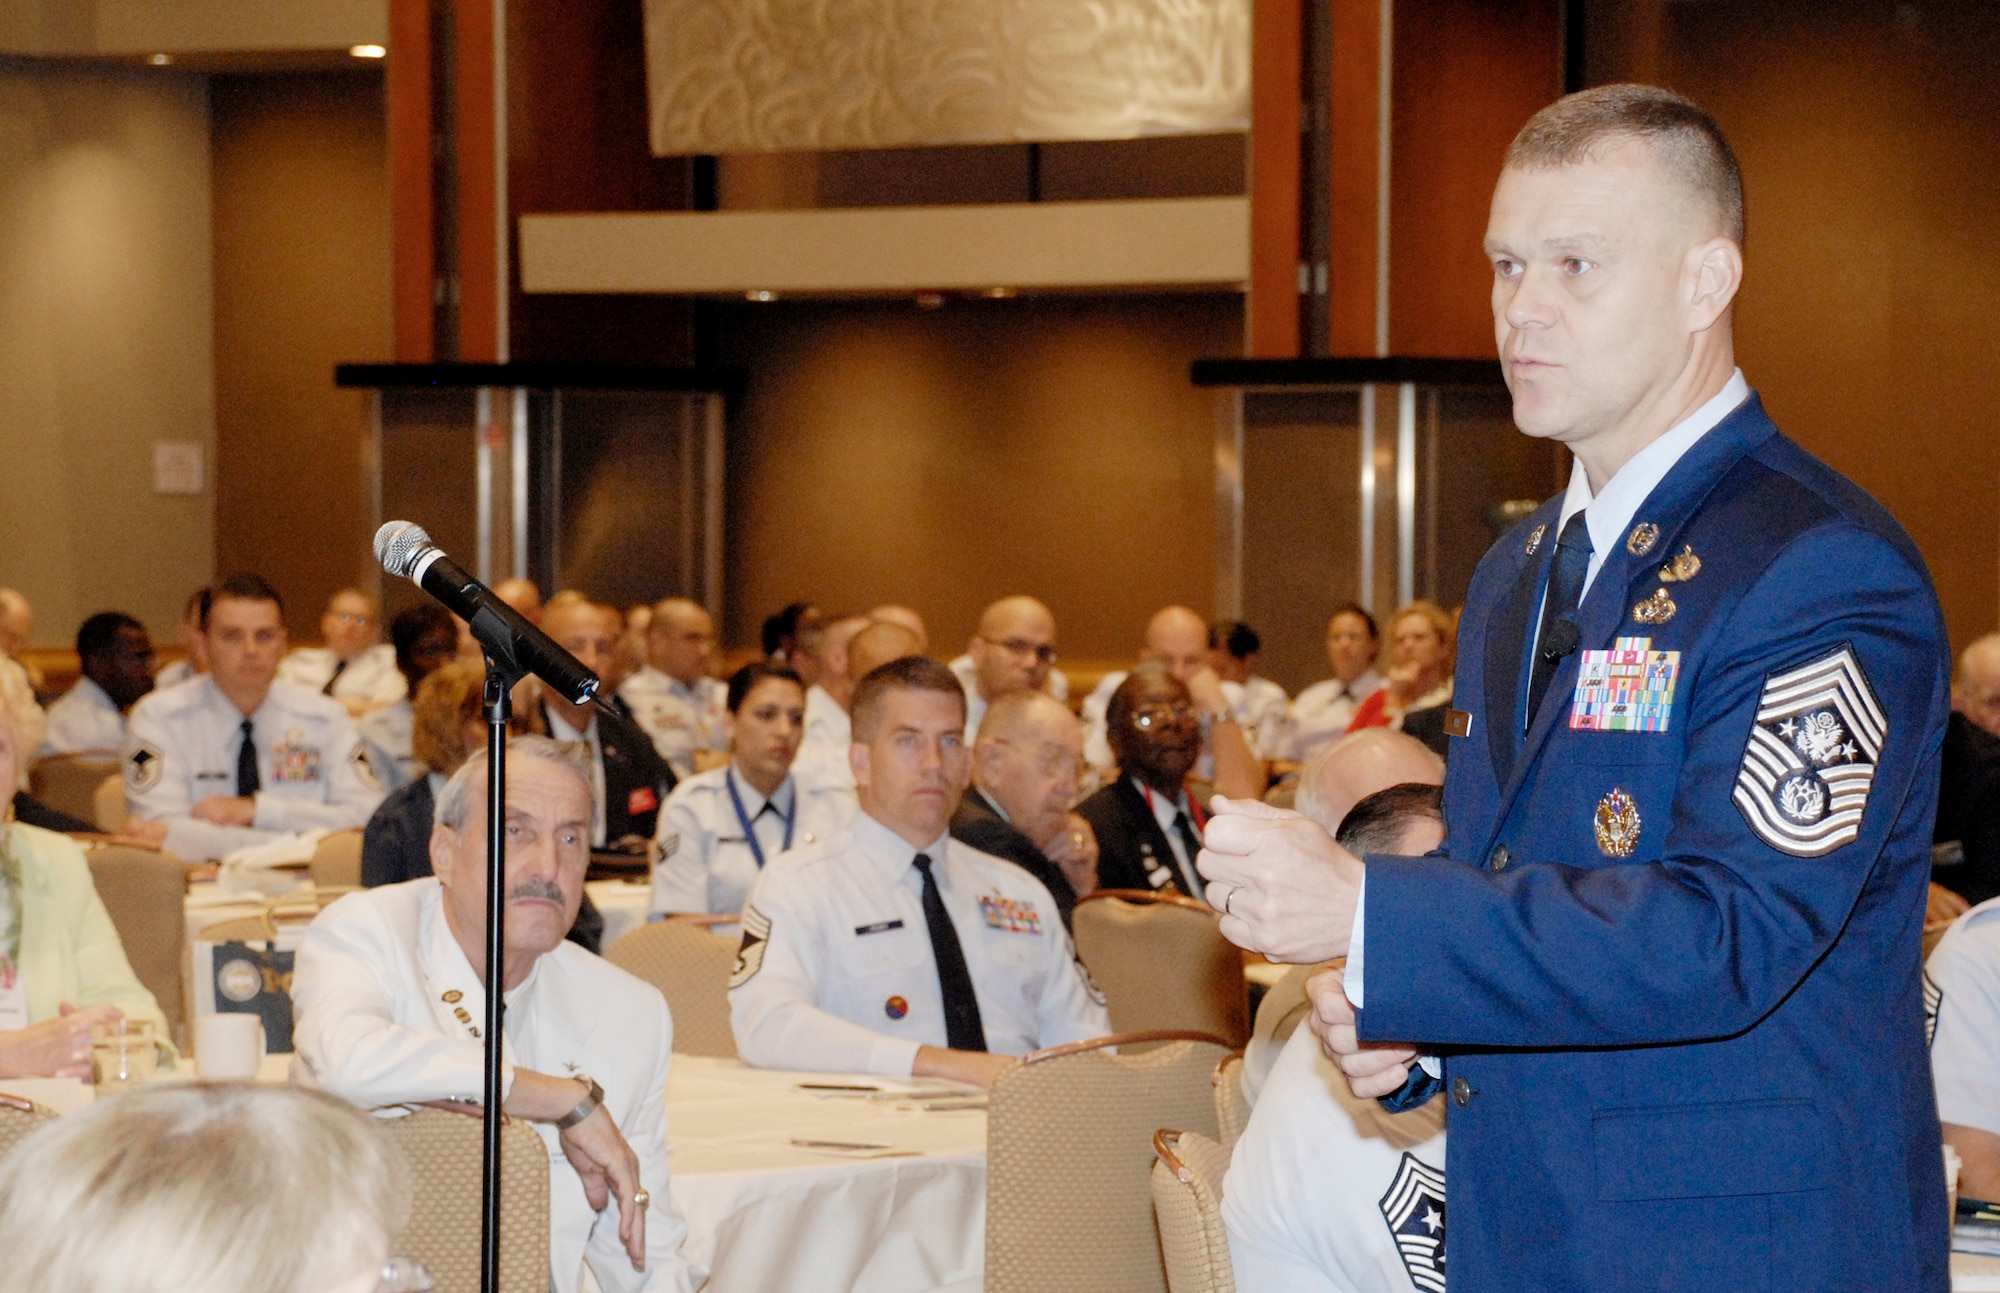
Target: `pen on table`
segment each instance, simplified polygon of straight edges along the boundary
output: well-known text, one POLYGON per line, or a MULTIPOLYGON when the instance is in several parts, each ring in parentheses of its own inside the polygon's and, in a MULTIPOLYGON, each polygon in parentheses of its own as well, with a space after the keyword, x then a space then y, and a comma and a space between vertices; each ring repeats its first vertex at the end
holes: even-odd
POLYGON ((810 1091, 869 1092, 879 1092, 882 1088, 874 1085, 800 1082, 795 1084, 796 1089, 810 1091))
POLYGON ((869 1150, 889 1149, 893 1147, 885 1143, 855 1142, 848 1142, 802 1138, 791 1138, 790 1143, 793 1147, 826 1149, 869 1150))

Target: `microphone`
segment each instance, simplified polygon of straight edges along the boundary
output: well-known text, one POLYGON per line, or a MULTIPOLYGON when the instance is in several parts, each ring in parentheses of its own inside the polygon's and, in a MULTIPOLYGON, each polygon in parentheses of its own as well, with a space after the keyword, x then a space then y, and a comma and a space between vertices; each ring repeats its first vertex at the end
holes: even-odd
POLYGON ((597 675, 444 554, 421 527, 406 521, 390 521, 379 527, 374 540, 375 555, 388 573, 409 579, 466 622, 491 659, 519 675, 533 674, 575 706, 594 702, 601 683, 597 675))

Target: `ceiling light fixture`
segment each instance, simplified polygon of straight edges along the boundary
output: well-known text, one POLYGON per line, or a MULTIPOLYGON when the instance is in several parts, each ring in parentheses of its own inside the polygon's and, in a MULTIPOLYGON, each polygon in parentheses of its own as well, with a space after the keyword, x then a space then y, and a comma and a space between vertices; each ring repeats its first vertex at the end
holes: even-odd
POLYGON ((350 47, 349 54, 355 58, 368 59, 381 59, 386 57, 387 52, 386 47, 378 44, 361 44, 350 47))
POLYGON ((148 62, 155 66, 163 66, 170 65, 173 61, 172 55, 165 53, 156 53, 149 56, 148 62))
POLYGON ((759 289, 745 292, 745 299, 750 301, 763 302, 775 301, 778 294, 772 291, 759 289))
POLYGON ((1016 296, 1016 289, 1009 287, 992 287, 985 290, 984 295, 991 299, 1008 299, 1016 296))

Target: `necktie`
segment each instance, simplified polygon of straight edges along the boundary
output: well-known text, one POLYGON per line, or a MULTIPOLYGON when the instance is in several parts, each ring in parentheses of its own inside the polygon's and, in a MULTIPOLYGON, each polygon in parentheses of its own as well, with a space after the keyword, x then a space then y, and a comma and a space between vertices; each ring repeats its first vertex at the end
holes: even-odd
POLYGON ((922 904, 933 948, 942 995, 948 1047, 955 1050, 983 1052, 987 1050, 979 1006, 960 942, 932 872, 932 860, 922 852, 915 854, 914 864, 923 879, 922 904))
POLYGON ((1576 649, 1580 639, 1575 619, 1593 549, 1583 510, 1578 512, 1565 525, 1559 537, 1546 593, 1530 684, 1527 714, 1528 726, 1532 726, 1544 695, 1561 660, 1576 649))
POLYGON ((329 697, 333 696, 336 683, 348 664, 348 661, 337 660, 332 674, 322 690, 322 694, 329 697))
POLYGON ((1195 860, 1202 846, 1200 838, 1193 826, 1187 813, 1183 811, 1177 813, 1175 823, 1176 830, 1186 851, 1187 860, 1182 881, 1189 886, 1189 896, 1200 898, 1202 891, 1198 874, 1195 870, 1195 860))
POLYGON ((252 720, 246 717, 241 724, 242 741, 237 762, 236 783, 236 792, 239 797, 253 797, 261 787, 252 720))

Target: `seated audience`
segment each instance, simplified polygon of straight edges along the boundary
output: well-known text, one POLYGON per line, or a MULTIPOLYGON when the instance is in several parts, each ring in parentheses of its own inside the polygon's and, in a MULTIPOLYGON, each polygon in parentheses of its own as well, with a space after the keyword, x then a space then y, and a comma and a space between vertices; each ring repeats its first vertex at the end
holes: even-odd
POLYGON ((847 657, 848 645, 870 622, 860 616, 835 616, 800 628, 796 647, 789 653, 796 671, 807 681, 805 729, 795 773, 804 781, 853 787, 847 752, 851 739, 851 721, 847 712, 857 675, 851 672, 847 657))
POLYGON ((33 624, 32 606, 24 595, 12 588, 0 588, 0 661, 19 669, 27 678, 32 689, 39 694, 45 683, 38 670, 20 658, 31 639, 33 624))
POLYGON ((136 618, 117 612, 99 612, 83 622, 75 639, 82 674, 72 688, 49 707, 41 756, 88 753, 115 756, 123 750, 127 714, 133 705, 154 688, 154 652, 148 632, 136 618))
POLYGON ((638 666, 636 662, 629 662, 625 650, 626 620, 624 614, 614 605, 592 602, 592 606, 602 621, 610 646, 601 659, 601 666, 597 671, 601 685, 599 694, 619 713, 629 719, 635 717, 620 693, 624 685, 638 666))
POLYGON ((391 1256, 391 1241, 407 1219, 406 1168, 372 1120, 324 1095, 283 1086, 242 1083, 162 1083, 129 1090, 40 1127, 0 1164, 0 1244, 12 1288, 88 1293, 412 1293, 432 1287, 421 1267, 391 1256))
POLYGON ((1110 742, 1118 764, 1119 776, 1078 805, 1077 812, 1092 826, 1098 847, 1098 884, 1103 889, 1173 890, 1198 899, 1205 889, 1194 869, 1206 816, 1185 790, 1186 778, 1195 765, 1200 746, 1200 718, 1186 685, 1162 664, 1144 664, 1131 672, 1111 695, 1106 714, 1110 742))
POLYGON ((427 602, 398 613, 391 621, 390 634, 396 667, 405 681, 405 695, 360 717, 356 727, 369 748, 373 764, 391 792, 402 788, 422 776, 424 770, 413 752, 413 708, 411 698, 426 676, 455 659, 457 635, 456 619, 438 604, 427 602))
POLYGON ((345 709, 337 701, 276 679, 286 639, 279 594, 256 575, 235 575, 215 586, 203 613, 201 633, 211 672, 146 696, 131 711, 123 762, 129 812, 125 833, 171 851, 187 862, 206 862, 243 847, 318 828, 333 830, 363 827, 383 796, 380 780, 345 709))
MULTIPOLYGON (((91 1077, 92 1027, 120 1017, 150 1022, 164 1044, 168 1025, 153 996, 133 975, 116 931, 94 887, 91 871, 80 847, 67 837, 18 821, 0 821, 0 1077, 91 1077)), ((0 785, 10 793, 23 782, 24 756, 38 741, 40 716, 23 681, 0 684, 0 785)))
POLYGON ((208 671, 208 663, 201 631, 202 615, 212 592, 207 586, 197 589, 189 595, 182 619, 176 630, 176 640, 183 652, 182 657, 160 668, 154 679, 155 689, 164 689, 179 684, 208 671))
MULTIPOLYGON (((589 751, 594 810, 590 838, 592 849, 643 852, 655 835, 660 808, 677 782, 673 771, 636 723, 592 706, 576 706, 542 686, 538 711, 544 728, 553 739, 586 743, 589 751)), ((546 607, 542 627, 551 638, 595 672, 612 652, 615 636, 597 607, 583 598, 559 595, 546 607)))
MULTIPOLYGON (((46 716, 36 702, 35 694, 24 670, 0 668, 0 707, 13 713, 17 742, 22 750, 40 747, 46 716)), ((54 809, 28 794, 28 764, 22 763, 16 783, 4 783, 4 793, 0 793, 0 805, 11 804, 14 821, 60 833, 96 833, 95 825, 54 809)), ((0 807, 0 820, 6 816, 5 809, 0 807)))
POLYGON ((799 635, 820 624, 821 614, 811 602, 794 602, 764 619, 760 634, 760 644, 765 656, 771 663, 784 665, 799 673, 809 687, 817 680, 817 667, 799 648, 799 635))
MULTIPOLYGON (((986 606, 966 653, 951 661, 949 666, 965 688, 968 705, 968 732, 978 732, 986 707, 1001 696, 1021 689, 1056 693, 1051 685, 1057 656, 1055 618, 1046 606, 1031 596, 1009 596, 986 606)), ((1067 696, 1066 681, 1058 699, 1067 696)))
POLYGON ((1209 663, 1230 706, 1230 712, 1249 741, 1255 755, 1266 761, 1280 757, 1283 751, 1289 698, 1281 686, 1255 673, 1255 662, 1262 645, 1260 636, 1245 622, 1229 620, 1220 621, 1209 629, 1209 663))
POLYGON ((1988 634, 1974 641, 1959 657, 1952 688, 1952 709, 1944 742, 1941 791, 1935 833, 1933 880, 1975 904, 2000 895, 2000 634, 1988 634))
POLYGON ((522 577, 511 577, 502 580, 494 586, 494 596, 536 626, 542 625, 545 610, 540 590, 533 580, 522 577))
POLYGON ((849 641, 846 659, 849 675, 857 680, 877 668, 892 661, 920 654, 919 639, 911 630, 900 624, 885 621, 869 623, 849 641))
POLYGON ((1093 827, 1071 808, 1077 798, 1082 757, 1082 729, 1077 719, 1062 703, 1036 690, 1017 690, 1004 694, 987 707, 973 750, 972 781, 952 818, 952 837, 981 852, 1006 859, 1025 869, 1049 890, 1068 929, 1078 897, 1097 888, 1097 847, 1093 827))
POLYGON ((963 690, 946 666, 912 655, 866 674, 855 691, 852 761, 861 810, 846 830, 775 859, 760 873, 744 911, 742 944, 729 992, 739 1054, 752 1064, 774 1068, 945 1077, 988 1087, 1013 1055, 1109 1032, 1106 1009, 1080 967, 1047 889, 1018 867, 951 840, 947 824, 968 780, 963 690))
POLYGON ((928 652, 928 632, 921 615, 911 607, 895 604, 884 604, 871 609, 866 616, 872 622, 882 622, 894 624, 909 630, 916 639, 914 654, 924 654, 928 652))
POLYGON ((1303 689, 1289 706, 1282 759, 1304 763, 1347 731, 1360 704, 1386 684, 1373 666, 1380 649, 1379 633, 1372 615, 1359 605, 1348 603, 1335 611, 1327 624, 1326 649, 1332 677, 1303 689))
MULTIPOLYGON (((1197 776, 1212 779, 1218 792, 1231 797, 1254 798, 1264 793, 1268 771, 1238 723, 1217 676, 1208 663, 1208 623, 1185 606, 1170 606, 1155 613, 1149 620, 1138 662, 1159 664, 1187 687, 1197 708, 1202 740, 1194 770, 1197 776)), ((1106 720, 1110 697, 1128 676, 1123 670, 1107 674, 1083 703, 1082 714, 1086 727, 1086 759, 1108 781, 1116 763, 1106 720)))
MULTIPOLYGON (((590 855, 591 771, 579 752, 537 736, 510 742, 507 763, 507 903, 500 985, 506 996, 508 1071, 502 1112, 528 1122, 549 1146, 552 1289, 576 1293, 585 1264, 605 1292, 696 1288, 705 1274, 679 1254, 687 1227, 670 1202, 664 1095, 671 1049, 671 1020, 658 990, 563 940, 578 911, 590 855)), ((441 1100, 478 1100, 483 1089, 482 1024, 492 968, 486 965, 486 756, 482 750, 458 768, 439 797, 431 846, 435 877, 346 895, 323 911, 305 933, 294 975, 296 1078, 369 1109, 441 1100)))
POLYGON ((790 775, 803 730, 804 688, 795 671, 759 661, 740 668, 728 682, 725 699, 731 760, 725 767, 693 775, 679 784, 667 800, 658 825, 659 856, 653 871, 651 909, 655 913, 739 913, 754 881, 771 860, 790 848, 813 844, 840 828, 853 815, 854 795, 838 785, 801 786, 790 775))
POLYGON ((397 669, 393 648, 380 642, 379 610, 373 599, 351 587, 334 593, 320 622, 324 646, 298 648, 285 657, 278 676, 290 684, 321 693, 342 703, 354 718, 402 698, 406 693, 404 679, 397 669))
POLYGON ((1386 686, 1361 702, 1349 727, 1350 731, 1381 725, 1408 731, 1444 758, 1446 753, 1443 717, 1453 693, 1454 632, 1450 615, 1432 602, 1417 600, 1400 609, 1389 623, 1390 667, 1385 671, 1386 686))
POLYGON ((2000 899, 1986 901, 1958 918, 1932 952, 1925 966, 1925 996, 1935 1091, 1944 1142, 1958 1152, 1962 1164, 1958 1182, 1961 1196, 1990 1201, 2000 1200, 2000 899))
POLYGON ((695 773, 696 752, 727 749, 725 683, 707 675, 715 654, 715 634, 712 619, 702 606, 684 597, 664 600, 652 610, 645 637, 646 665, 627 679, 618 691, 636 721, 652 740, 656 750, 683 780, 695 773))
MULTIPOLYGON (((1292 1293, 1394 1293, 1444 1287, 1445 1197, 1445 1104, 1442 1093, 1422 1107, 1392 1115, 1377 1101, 1357 1098, 1310 1028, 1298 1027, 1289 1037, 1259 1096, 1224 1181, 1222 1211, 1237 1288, 1292 1293)), ((1365 797, 1343 819, 1335 839, 1358 855, 1426 853, 1443 839, 1439 790, 1433 780, 1425 784, 1400 784, 1365 797)))
MULTIPOLYGON (((485 666, 469 660, 457 659, 431 672, 412 690, 411 753, 422 773, 384 799, 365 827, 362 860, 362 884, 368 888, 431 876, 430 845, 436 796, 474 750, 486 747, 487 734, 483 703, 485 666)), ((518 705, 512 711, 511 729, 517 736, 530 733, 532 710, 518 705)))

